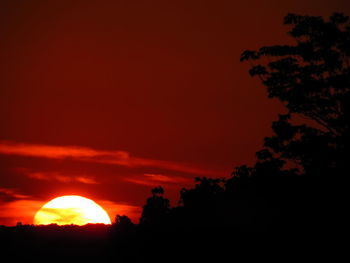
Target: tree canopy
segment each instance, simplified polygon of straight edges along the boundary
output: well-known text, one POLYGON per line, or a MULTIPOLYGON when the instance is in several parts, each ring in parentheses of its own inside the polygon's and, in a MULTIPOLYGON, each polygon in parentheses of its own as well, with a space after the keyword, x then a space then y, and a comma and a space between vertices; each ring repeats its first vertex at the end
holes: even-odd
POLYGON ((277 120, 272 123, 272 135, 264 139, 263 148, 256 153, 257 161, 253 166, 243 165, 236 168, 229 179, 206 178, 197 178, 194 188, 181 190, 179 206, 171 208, 167 199, 163 198, 164 188, 156 188, 152 190, 152 197, 147 200, 141 219, 143 223, 152 222, 158 224, 165 219, 175 225, 193 226, 228 227, 239 229, 260 230, 284 228, 291 230, 317 228, 320 224, 329 225, 334 224, 344 201, 344 193, 345 179, 349 172, 350 151, 350 25, 349 18, 343 14, 335 13, 327 19, 319 16, 302 16, 289 13, 284 19, 284 24, 291 27, 289 34, 294 39, 294 44, 284 45, 264 46, 257 50, 245 50, 240 57, 241 61, 250 61, 252 66, 249 72, 252 77, 257 76, 267 88, 269 98, 276 98, 286 106, 286 113, 279 115, 277 120))
POLYGON ((279 171, 287 164, 295 169, 288 171, 306 175, 315 176, 328 175, 339 176, 348 171, 347 166, 348 158, 346 152, 349 148, 350 104, 350 25, 348 17, 340 13, 335 13, 327 20, 318 16, 302 16, 294 14, 288 14, 284 20, 284 24, 293 26, 289 34, 295 41, 295 45, 285 45, 265 46, 255 51, 248 50, 243 52, 241 56, 241 61, 249 60, 254 64, 249 72, 251 76, 258 76, 266 87, 270 98, 278 98, 286 107, 287 113, 279 116, 279 119, 272 124, 274 135, 265 139, 264 145, 265 149, 257 153, 258 160, 274 162, 279 171), (297 125, 294 119, 304 120, 302 124, 297 125))

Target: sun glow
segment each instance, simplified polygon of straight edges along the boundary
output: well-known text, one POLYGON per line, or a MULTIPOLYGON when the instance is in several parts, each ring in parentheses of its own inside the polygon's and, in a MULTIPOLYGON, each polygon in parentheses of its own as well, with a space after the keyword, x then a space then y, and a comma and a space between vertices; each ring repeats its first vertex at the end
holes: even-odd
POLYGON ((90 223, 96 223, 111 224, 111 221, 108 215, 104 209, 93 201, 87 198, 79 196, 73 195, 63 196, 53 199, 47 203, 42 207, 39 210, 35 215, 34 220, 34 224, 41 225, 53 224, 64 225, 68 224, 83 225, 90 223))

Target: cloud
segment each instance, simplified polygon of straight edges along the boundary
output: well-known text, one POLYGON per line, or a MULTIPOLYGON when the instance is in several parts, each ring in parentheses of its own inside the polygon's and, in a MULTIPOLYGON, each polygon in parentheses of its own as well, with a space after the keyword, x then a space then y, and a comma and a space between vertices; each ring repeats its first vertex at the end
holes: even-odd
POLYGON ((223 171, 217 171, 199 168, 190 165, 177 162, 152 159, 131 156, 129 152, 123 151, 110 151, 98 150, 86 147, 70 146, 60 146, 19 143, 6 141, 0 141, 0 154, 26 156, 42 158, 57 159, 71 159, 81 161, 107 164, 130 167, 149 167, 185 173, 206 176, 222 175, 223 171))
POLYGON ((24 174, 26 176, 33 179, 49 181, 55 181, 63 183, 67 183, 76 182, 87 184, 98 184, 98 182, 93 178, 88 176, 80 175, 79 176, 73 175, 67 175, 57 172, 33 172, 29 171, 26 169, 21 169, 17 169, 24 174))
POLYGON ((162 174, 144 174, 142 175, 134 176, 125 178, 124 180, 131 183, 149 186, 156 186, 160 184, 176 185, 180 184, 184 185, 192 182, 192 180, 187 178, 176 176, 170 176, 162 174))
POLYGON ((37 210, 43 205, 43 201, 33 200, 32 196, 21 194, 17 189, 11 188, 0 188, 0 225, 14 225, 18 222, 21 222, 25 224, 31 224, 34 216, 37 210))
POLYGON ((32 224, 35 213, 39 210, 44 203, 42 201, 34 200, 30 200, 25 199, 21 200, 16 200, 9 202, 0 202, 0 225, 4 225, 11 226, 15 225, 17 222, 21 222, 24 224, 32 224))
POLYGON ((30 196, 19 193, 18 190, 11 188, 0 188, 0 199, 5 200, 3 201, 10 200, 23 199, 30 198, 30 196))
POLYGON ((97 184, 98 182, 94 179, 90 177, 83 176, 79 176, 74 178, 75 180, 75 181, 82 183, 89 184, 97 184))
POLYGON ((105 151, 95 150, 87 147, 69 146, 59 146, 45 145, 33 144, 19 143, 7 141, 0 141, 0 154, 17 155, 36 157, 41 157, 53 159, 63 159, 67 158, 80 159, 86 159, 93 158, 97 161, 106 157, 113 157, 116 161, 120 161, 122 163, 129 158, 129 153, 122 151, 105 151))

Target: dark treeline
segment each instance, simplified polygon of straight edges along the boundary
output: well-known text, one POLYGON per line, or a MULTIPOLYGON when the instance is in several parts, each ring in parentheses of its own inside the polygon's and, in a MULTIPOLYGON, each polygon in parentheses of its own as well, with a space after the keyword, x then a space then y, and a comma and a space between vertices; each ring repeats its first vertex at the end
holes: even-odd
POLYGON ((171 228, 175 227, 202 228, 232 228, 236 231, 252 232, 291 231, 311 232, 316 231, 332 231, 339 226, 340 212, 345 209, 345 178, 349 175, 350 145, 350 25, 348 16, 335 12, 327 21, 321 17, 290 14, 285 17, 284 23, 292 27, 289 33, 295 40, 296 45, 279 45, 263 47, 256 51, 244 51, 241 56, 241 61, 250 61, 252 66, 249 72, 252 76, 258 76, 267 88, 269 98, 276 98, 284 104, 287 112, 279 115, 278 119, 272 123, 273 135, 264 139, 264 148, 256 153, 257 163, 251 167, 244 165, 236 168, 229 179, 197 178, 195 186, 190 189, 181 189, 179 206, 170 208, 169 202, 164 196, 164 190, 160 187, 152 190, 152 195, 144 207, 140 223, 145 226, 171 228))
POLYGON ((153 189, 143 208, 139 224, 133 224, 126 215, 117 215, 113 226, 86 226, 85 230, 92 234, 88 236, 66 234, 82 232, 79 227, 68 226, 64 228, 55 226, 39 227, 22 226, 2 229, 2 241, 7 241, 16 250, 19 246, 29 247, 26 251, 41 251, 40 246, 53 253, 52 247, 60 247, 63 254, 66 249, 88 255, 114 255, 116 260, 147 259, 154 261, 168 261, 177 257, 182 260, 191 255, 203 260, 209 255, 217 257, 228 255, 233 259, 243 251, 257 252, 256 248, 273 253, 288 248, 295 252, 301 249, 302 244, 315 245, 334 243, 338 239, 329 239, 330 235, 343 233, 346 206, 346 177, 349 173, 350 125, 350 25, 348 16, 335 12, 329 19, 315 16, 301 16, 289 13, 283 22, 291 28, 289 35, 296 40, 294 45, 279 45, 263 47, 255 51, 244 51, 241 56, 241 61, 249 61, 251 65, 250 74, 258 77, 267 88, 269 98, 279 99, 287 110, 272 123, 273 135, 264 139, 264 148, 256 153, 257 161, 253 166, 242 165, 236 168, 229 178, 197 178, 194 187, 181 190, 178 205, 171 208, 163 188, 159 186, 153 189))

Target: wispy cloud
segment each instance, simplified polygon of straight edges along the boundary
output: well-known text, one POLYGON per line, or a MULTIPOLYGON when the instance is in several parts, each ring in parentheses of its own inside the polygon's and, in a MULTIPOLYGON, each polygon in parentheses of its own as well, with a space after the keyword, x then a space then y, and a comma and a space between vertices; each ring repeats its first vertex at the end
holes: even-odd
POLYGON ((37 212, 44 203, 42 201, 26 199, 18 199, 20 200, 15 200, 7 202, 0 202, 0 225, 4 225, 13 226, 18 222, 22 222, 24 224, 32 224, 35 213, 37 212))
POLYGON ((170 185, 179 184, 183 185, 192 182, 192 180, 187 178, 176 176, 171 176, 160 174, 142 174, 144 175, 140 175, 128 177, 124 179, 125 181, 130 182, 136 184, 151 186, 156 186, 160 184, 166 184, 170 185))
POLYGON ((152 159, 131 156, 130 152, 115 150, 117 151, 111 151, 99 150, 87 147, 71 146, 60 146, 19 143, 6 141, 0 141, 0 154, 26 156, 42 158, 57 159, 69 159, 88 162, 102 163, 106 164, 133 167, 149 167, 180 172, 205 176, 223 175, 223 171, 217 171, 199 168, 191 165, 177 162, 152 159))
POLYGON ((40 157, 54 159, 65 159, 69 158, 78 159, 85 159, 94 158, 97 162, 99 159, 103 160, 104 158, 111 157, 117 161, 124 163, 124 160, 129 160, 129 154, 124 151, 106 151, 91 149, 93 148, 74 146, 63 146, 43 145, 35 144, 19 143, 8 141, 0 141, 0 154, 17 155, 36 157, 40 157))
POLYGON ((18 222, 22 222, 26 224, 31 224, 34 215, 37 210, 43 205, 41 201, 33 200, 32 196, 26 195, 14 188, 8 188, 0 187, 0 225, 14 225, 18 222))
POLYGON ((33 179, 49 181, 55 181, 63 183, 67 183, 76 182, 87 184, 95 184, 99 183, 93 178, 88 176, 78 175, 80 176, 72 175, 68 175, 57 172, 32 172, 25 169, 20 169, 21 172, 26 176, 33 179))
POLYGON ((0 188, 0 195, 1 195, 7 199, 23 199, 30 198, 30 196, 29 195, 25 195, 21 193, 16 189, 12 188, 0 188))

